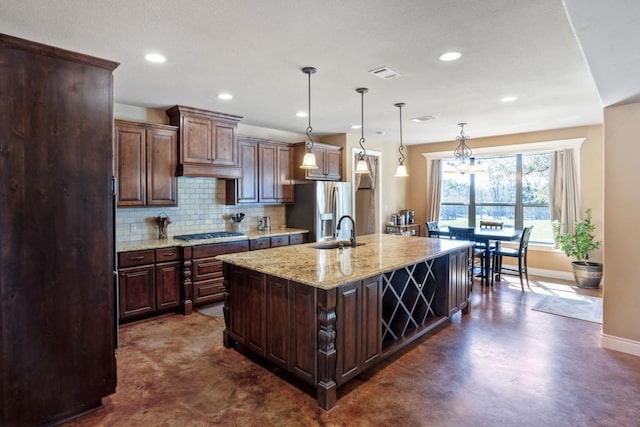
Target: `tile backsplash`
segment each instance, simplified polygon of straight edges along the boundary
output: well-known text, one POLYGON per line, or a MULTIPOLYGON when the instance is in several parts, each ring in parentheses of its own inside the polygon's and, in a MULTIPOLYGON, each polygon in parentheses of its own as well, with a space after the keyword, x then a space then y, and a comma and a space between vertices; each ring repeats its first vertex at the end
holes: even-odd
POLYGON ((241 231, 253 231, 257 229, 258 216, 270 216, 272 229, 286 225, 285 206, 264 206, 260 205, 240 206, 229 206, 225 204, 226 187, 224 179, 204 178, 178 177, 178 207, 119 208, 116 212, 116 241, 121 242, 158 238, 158 227, 155 222, 155 217, 165 214, 170 218, 171 223, 168 227, 168 236, 200 232, 229 230, 233 229, 229 215, 242 212, 246 215, 241 224, 241 231))

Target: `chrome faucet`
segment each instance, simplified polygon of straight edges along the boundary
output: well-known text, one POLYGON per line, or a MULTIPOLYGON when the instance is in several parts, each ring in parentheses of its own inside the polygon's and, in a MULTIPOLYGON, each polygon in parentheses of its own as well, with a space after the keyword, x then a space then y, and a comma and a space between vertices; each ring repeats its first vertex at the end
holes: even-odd
POLYGON ((351 247, 355 248, 357 245, 355 230, 356 226, 355 227, 355 222, 352 217, 348 215, 343 215, 338 221, 336 228, 336 236, 339 234, 340 228, 341 223, 343 219, 348 218, 352 223, 352 227, 350 235, 350 239, 351 247))

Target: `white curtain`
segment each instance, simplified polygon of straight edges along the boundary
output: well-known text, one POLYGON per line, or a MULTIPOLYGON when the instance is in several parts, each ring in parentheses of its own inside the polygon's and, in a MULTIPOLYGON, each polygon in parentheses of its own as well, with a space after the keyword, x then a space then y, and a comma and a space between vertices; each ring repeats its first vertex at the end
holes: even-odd
POLYGON ((561 232, 566 233, 573 233, 575 229, 575 223, 581 220, 580 195, 579 184, 575 159, 575 153, 573 149, 563 149, 565 150, 552 152, 549 174, 549 205, 552 221, 560 221, 562 224, 561 232))
POLYGON ((427 215, 426 221, 438 221, 440 212, 441 192, 442 160, 431 160, 431 172, 429 182, 428 198, 427 215))

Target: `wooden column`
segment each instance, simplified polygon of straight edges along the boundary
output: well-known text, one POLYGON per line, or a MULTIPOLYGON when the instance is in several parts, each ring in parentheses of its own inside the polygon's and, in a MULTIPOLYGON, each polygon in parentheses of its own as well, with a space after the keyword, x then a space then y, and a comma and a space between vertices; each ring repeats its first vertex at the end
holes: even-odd
POLYGON ((335 406, 336 402, 336 392, 337 386, 335 381, 336 371, 336 349, 335 345, 336 339, 336 292, 334 288, 333 290, 318 291, 318 350, 317 354, 318 370, 318 377, 317 394, 318 404, 325 410, 335 406))

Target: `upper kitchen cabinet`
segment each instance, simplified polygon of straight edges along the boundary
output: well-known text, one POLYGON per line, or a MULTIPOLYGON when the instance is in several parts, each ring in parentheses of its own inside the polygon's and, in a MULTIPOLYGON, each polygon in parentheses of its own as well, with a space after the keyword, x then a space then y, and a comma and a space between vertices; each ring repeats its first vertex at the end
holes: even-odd
POLYGON ((242 173, 239 164, 237 139, 236 134, 237 124, 243 117, 228 114, 181 106, 175 106, 166 111, 172 125, 179 126, 179 160, 177 174, 181 176, 215 177, 220 178, 240 178, 242 173))
POLYGON ((290 148, 288 144, 267 140, 245 137, 240 137, 238 143, 240 163, 242 168, 242 178, 235 180, 226 180, 226 203, 231 205, 240 204, 277 204, 293 202, 293 188, 291 180, 291 173, 290 148))
POLYGON ((118 196, 117 207, 152 206, 177 206, 177 199, 176 169, 177 165, 177 138, 178 128, 174 126, 140 123, 119 120, 115 120, 116 166, 116 175, 118 179, 118 196))
POLYGON ((327 144, 317 143, 313 144, 312 152, 315 154, 318 169, 302 169, 298 167, 302 162, 303 157, 306 152, 306 146, 304 141, 293 145, 294 171, 294 178, 298 180, 328 180, 341 181, 342 148, 340 147, 327 144))

